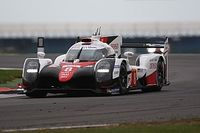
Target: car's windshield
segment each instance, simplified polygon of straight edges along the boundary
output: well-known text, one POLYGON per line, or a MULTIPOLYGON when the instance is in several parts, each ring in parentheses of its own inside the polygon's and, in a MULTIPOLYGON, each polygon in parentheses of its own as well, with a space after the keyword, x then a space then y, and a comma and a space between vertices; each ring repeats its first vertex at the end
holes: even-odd
POLYGON ((104 57, 106 57, 107 53, 106 54, 106 49, 72 49, 70 50, 69 50, 66 56, 66 61, 72 62, 73 61, 76 59, 79 59, 79 61, 97 61, 104 57))

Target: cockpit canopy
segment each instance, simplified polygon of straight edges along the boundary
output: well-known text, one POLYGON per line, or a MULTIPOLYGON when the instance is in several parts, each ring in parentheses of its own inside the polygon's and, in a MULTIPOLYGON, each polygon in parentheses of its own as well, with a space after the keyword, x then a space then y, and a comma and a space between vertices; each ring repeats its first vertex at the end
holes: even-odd
POLYGON ((78 59, 80 62, 91 61, 97 61, 103 58, 114 57, 115 57, 115 52, 112 47, 105 43, 103 43, 99 41, 93 41, 91 42, 86 42, 88 43, 83 42, 79 42, 73 45, 68 51, 66 55, 66 59, 65 61, 69 62, 73 62, 73 61, 78 59))

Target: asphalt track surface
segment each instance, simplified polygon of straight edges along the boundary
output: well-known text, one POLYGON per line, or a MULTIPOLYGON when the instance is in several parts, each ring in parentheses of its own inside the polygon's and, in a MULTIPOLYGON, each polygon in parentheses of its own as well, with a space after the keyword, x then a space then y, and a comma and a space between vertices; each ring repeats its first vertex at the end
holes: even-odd
POLYGON ((0 129, 32 128, 45 127, 67 126, 95 124, 103 124, 131 122, 162 121, 174 119, 200 118, 200 84, 199 80, 200 70, 200 55, 171 55, 169 64, 170 68, 170 77, 171 85, 163 88, 161 92, 157 92, 143 93, 139 91, 134 91, 127 95, 119 96, 92 96, 88 95, 78 96, 56 95, 52 95, 46 98, 29 99, 25 95, 10 97, 6 97, 0 98, 0 129))

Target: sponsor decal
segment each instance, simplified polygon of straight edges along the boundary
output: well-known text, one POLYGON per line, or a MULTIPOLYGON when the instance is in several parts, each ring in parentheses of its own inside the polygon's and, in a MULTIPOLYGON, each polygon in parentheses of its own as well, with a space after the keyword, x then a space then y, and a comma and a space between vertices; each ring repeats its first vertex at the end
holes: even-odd
POLYGON ((107 89, 107 92, 113 95, 118 94, 119 94, 120 89, 118 88, 114 88, 110 89, 107 89))
POLYGON ((143 73, 143 69, 138 68, 138 72, 143 73))
POLYGON ((118 88, 113 88, 115 89, 111 89, 111 93, 114 94, 118 94, 120 89, 118 88))
POLYGON ((59 80, 60 82, 64 82, 68 81, 72 78, 74 73, 76 72, 78 68, 76 67, 67 66, 66 68, 65 66, 63 67, 62 68, 59 74, 59 80))
POLYGON ((110 45, 113 49, 117 50, 115 49, 118 49, 119 44, 112 44, 110 45))
POLYGON ((150 62, 157 62, 157 59, 150 59, 150 62))
POLYGON ((120 68, 120 65, 115 65, 114 68, 120 68))
POLYGON ((156 69, 157 67, 157 63, 150 63, 150 69, 156 69))
POLYGON ((93 46, 84 46, 83 49, 97 49, 97 47, 93 46))
POLYGON ((120 67, 121 66, 118 65, 114 66, 113 75, 113 79, 117 78, 119 75, 120 67))
POLYGON ((119 73, 119 71, 114 71, 114 75, 118 75, 119 73))
POLYGON ((61 68, 62 67, 60 72, 59 75, 59 81, 62 82, 66 82, 70 80, 73 76, 74 74, 79 68, 86 67, 93 65, 95 65, 96 62, 81 62, 73 63, 69 62, 65 62, 61 64, 61 68))

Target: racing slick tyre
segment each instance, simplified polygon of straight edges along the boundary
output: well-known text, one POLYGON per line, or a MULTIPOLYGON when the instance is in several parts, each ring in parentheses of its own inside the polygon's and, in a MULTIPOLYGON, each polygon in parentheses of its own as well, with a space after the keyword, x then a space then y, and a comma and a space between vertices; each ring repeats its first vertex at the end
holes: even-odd
POLYGON ((164 82, 164 74, 165 76, 164 71, 164 62, 161 60, 159 60, 157 66, 157 86, 153 89, 156 91, 160 91, 163 86, 164 82))
POLYGON ((34 91, 32 92, 27 92, 26 95, 27 96, 31 98, 43 98, 47 96, 47 92, 41 91, 34 91))
POLYGON ((120 73, 118 83, 119 87, 119 91, 120 95, 128 93, 129 89, 127 87, 127 69, 125 63, 122 63, 120 69, 120 73))

